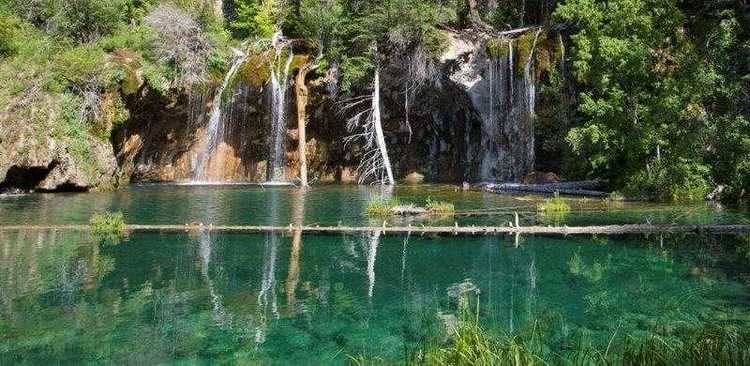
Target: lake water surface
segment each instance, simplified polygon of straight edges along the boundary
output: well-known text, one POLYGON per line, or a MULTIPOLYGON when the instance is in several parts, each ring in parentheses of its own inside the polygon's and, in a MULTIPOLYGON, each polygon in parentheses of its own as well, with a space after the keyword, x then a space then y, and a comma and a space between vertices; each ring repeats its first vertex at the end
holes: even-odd
MULTIPOLYGON (((607 345, 615 337, 656 334, 667 340, 707 325, 750 327, 750 238, 739 236, 710 236, 522 237, 518 248, 510 236, 455 237, 382 235, 376 232, 359 235, 246 234, 199 231, 184 233, 131 232, 121 243, 100 242, 81 232, 47 230, 0 231, 0 364, 78 364, 83 362, 144 364, 216 361, 273 364, 343 364, 358 356, 390 363, 402 362, 428 345, 444 341, 460 313, 460 304, 467 300, 478 311, 481 324, 491 332, 517 334, 538 326, 549 330, 549 352, 564 352, 581 344, 607 345)), ((428 198, 455 202, 459 211, 503 208, 523 213, 525 222, 545 222, 535 211, 536 199, 475 192, 458 192, 446 187, 405 187, 384 193, 373 187, 317 187, 304 194, 294 188, 141 186, 114 193, 67 195, 35 195, 0 199, 0 223, 86 223, 93 211, 123 211, 128 222, 142 224, 199 222, 219 224, 355 224, 370 223, 362 211, 371 197, 383 194, 421 203, 428 198)), ((564 220, 569 223, 660 222, 726 223, 745 220, 744 213, 706 207, 622 204, 607 211, 594 209, 601 202, 583 202, 564 220)), ((508 219, 501 215, 456 216, 462 224, 498 224, 508 219)))

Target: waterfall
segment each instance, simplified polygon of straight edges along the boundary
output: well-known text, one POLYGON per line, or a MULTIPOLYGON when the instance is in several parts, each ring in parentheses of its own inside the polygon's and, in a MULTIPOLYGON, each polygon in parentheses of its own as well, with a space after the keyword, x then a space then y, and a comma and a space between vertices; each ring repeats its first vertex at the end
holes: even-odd
POLYGON ((286 99, 288 88, 289 73, 294 55, 292 48, 283 43, 283 35, 279 32, 274 36, 273 45, 276 50, 276 56, 271 67, 272 116, 271 133, 271 153, 270 155, 268 180, 274 182, 280 182, 284 180, 284 168, 286 148, 285 144, 286 126, 286 99), (278 62, 283 55, 282 52, 286 45, 289 50, 288 57, 282 69, 277 67, 278 62))
POLYGON ((508 40, 508 58, 509 68, 508 66, 510 80, 509 84, 510 92, 510 99, 512 100, 514 96, 514 44, 513 40, 508 40))
POLYGON ((247 55, 235 49, 237 56, 233 62, 222 83, 215 93, 210 113, 209 122, 198 155, 198 160, 193 172, 193 182, 205 182, 211 179, 210 175, 208 171, 211 157, 219 144, 224 129, 222 115, 222 96, 225 90, 232 80, 234 76, 247 59, 247 55))
POLYGON ((507 47, 507 52, 496 57, 487 56, 481 66, 484 72, 482 79, 472 86, 469 92, 472 102, 481 119, 481 148, 478 161, 479 165, 478 178, 483 181, 518 181, 533 170, 534 160, 534 130, 536 83, 534 71, 533 48, 528 59, 519 60, 518 43, 511 39, 507 39, 503 47, 507 47), (522 68, 515 65, 522 61, 522 68))

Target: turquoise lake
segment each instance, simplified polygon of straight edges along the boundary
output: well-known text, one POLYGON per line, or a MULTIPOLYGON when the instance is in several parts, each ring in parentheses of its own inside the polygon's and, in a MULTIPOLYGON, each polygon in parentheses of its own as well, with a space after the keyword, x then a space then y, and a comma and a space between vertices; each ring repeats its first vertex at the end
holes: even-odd
MULTIPOLYGON (((82 232, 50 230, 0 231, 0 364, 71 364, 92 363, 137 364, 203 363, 278 364, 347 364, 359 356, 389 364, 403 363, 429 344, 445 341, 452 323, 460 318, 460 303, 469 301, 484 327, 495 333, 514 334, 542 325, 549 330, 549 352, 564 352, 583 343, 605 347, 615 337, 656 334, 668 340, 691 329, 712 325, 750 327, 750 238, 743 236, 638 236, 522 237, 517 248, 512 237, 496 236, 469 237, 365 234, 357 235, 248 234, 199 231, 181 233, 133 232, 120 242, 101 242, 82 232)), ((371 222, 363 213, 369 198, 384 195, 422 204, 427 198, 456 202, 458 211, 473 214, 450 219, 463 224, 501 224, 518 211, 526 223, 544 223, 546 219, 536 212, 537 198, 460 191, 444 186, 400 187, 385 193, 374 187, 317 187, 304 193, 293 188, 152 186, 136 186, 114 193, 5 197, 0 200, 0 224, 43 224, 86 223, 93 212, 122 211, 130 224, 178 224, 196 222, 219 224, 358 224, 371 222)), ((592 200, 573 203, 572 213, 561 220, 569 224, 666 222, 670 223, 746 223, 746 214, 705 205, 677 206, 622 203, 604 208, 604 203, 592 200)))

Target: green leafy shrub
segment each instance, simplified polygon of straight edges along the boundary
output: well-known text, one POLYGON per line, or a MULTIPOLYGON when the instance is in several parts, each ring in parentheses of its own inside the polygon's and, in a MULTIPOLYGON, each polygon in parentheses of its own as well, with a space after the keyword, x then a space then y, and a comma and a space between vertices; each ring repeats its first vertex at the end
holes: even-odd
POLYGON ((98 238, 122 238, 126 232, 126 225, 124 219, 123 214, 119 212, 115 213, 108 213, 96 214, 91 217, 90 222, 91 231, 94 236, 98 238))
POLYGON ((250 37, 271 38, 276 31, 276 24, 278 24, 283 20, 284 14, 283 9, 277 0, 234 0, 237 11, 236 19, 232 24, 233 28, 245 37, 250 37))
POLYGON ((684 202, 704 200, 710 191, 708 179, 710 168, 697 162, 685 159, 678 159, 674 162, 657 161, 650 168, 635 175, 629 180, 626 189, 629 195, 646 199, 660 201, 684 202))
POLYGON ((124 20, 127 8, 126 4, 126 0, 65 0, 67 1, 52 2, 55 13, 54 17, 50 23, 55 25, 58 32, 79 42, 89 42, 105 35, 112 33, 124 20))
POLYGON ((52 61, 53 69, 59 82, 65 85, 74 85, 80 87, 85 85, 96 86, 106 84, 111 80, 105 80, 113 74, 105 75, 109 70, 105 61, 105 55, 103 50, 89 45, 71 48, 57 55, 52 61))
POLYGON ((18 20, 11 16, 0 12, 0 57, 5 56, 9 56, 13 54, 16 49, 15 40, 14 40, 16 29, 18 26, 18 20))
POLYGON ((121 25, 111 34, 99 40, 98 44, 105 52, 111 52, 117 49, 128 49, 134 51, 149 52, 150 42, 154 35, 151 28, 141 24, 136 24, 134 25, 121 25))

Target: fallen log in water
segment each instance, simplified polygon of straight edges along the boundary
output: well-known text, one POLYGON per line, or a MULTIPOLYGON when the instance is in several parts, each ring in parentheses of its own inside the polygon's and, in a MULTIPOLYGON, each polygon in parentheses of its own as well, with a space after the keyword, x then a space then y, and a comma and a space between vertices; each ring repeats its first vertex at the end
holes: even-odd
MULTIPOLYGON (((568 235, 585 235, 600 234, 607 235, 630 234, 679 233, 732 234, 741 234, 750 233, 750 225, 644 225, 640 224, 628 225, 580 226, 571 227, 565 226, 423 226, 388 226, 384 224, 383 226, 286 226, 201 225, 127 225, 127 230, 132 232, 155 231, 180 232, 203 231, 259 233, 286 233, 298 231, 313 234, 350 234, 375 232, 401 234, 413 233, 420 234, 477 235, 520 234, 568 235)), ((0 227, 0 231, 36 230, 85 231, 91 231, 90 225, 8 225, 0 227)))
POLYGON ((565 195, 587 196, 594 197, 607 197, 608 193, 596 190, 600 186, 600 182, 596 181, 583 181, 581 182, 567 182, 544 184, 532 184, 510 183, 493 184, 492 183, 481 185, 482 189, 489 192, 498 193, 541 193, 550 194, 556 192, 565 195))

